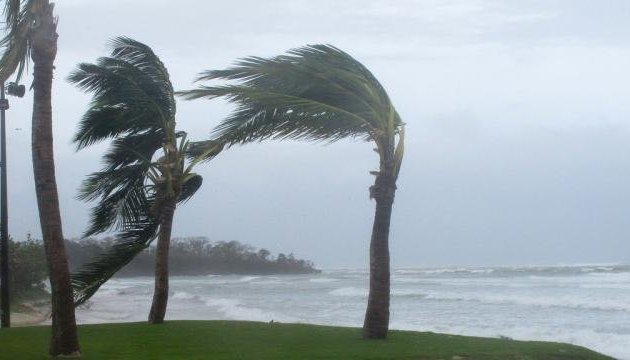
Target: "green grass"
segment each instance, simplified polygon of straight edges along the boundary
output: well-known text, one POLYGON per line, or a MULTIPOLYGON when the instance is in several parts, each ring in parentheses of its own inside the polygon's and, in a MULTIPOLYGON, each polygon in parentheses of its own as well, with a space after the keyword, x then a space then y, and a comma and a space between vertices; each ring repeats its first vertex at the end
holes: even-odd
MULTIPOLYGON (((84 325, 79 330, 83 359, 137 359, 213 359, 253 359, 257 360, 306 359, 389 359, 421 360, 438 359, 451 360, 455 359, 538 360, 578 360, 613 359, 583 348, 566 344, 543 342, 529 342, 404 331, 391 331, 388 340, 365 341, 361 339, 361 329, 312 325, 222 321, 171 321, 161 325, 150 325, 143 323, 84 325)), ((0 359, 45 359, 50 331, 48 326, 0 329, 0 359)))

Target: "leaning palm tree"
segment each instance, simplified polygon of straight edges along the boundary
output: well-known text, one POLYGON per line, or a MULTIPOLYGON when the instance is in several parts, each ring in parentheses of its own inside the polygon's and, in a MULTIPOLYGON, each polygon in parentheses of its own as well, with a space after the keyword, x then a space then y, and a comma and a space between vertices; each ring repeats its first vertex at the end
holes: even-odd
POLYGON ((370 197, 377 201, 370 246, 370 289, 363 331, 364 338, 386 338, 388 329, 390 296, 389 229, 397 179, 403 155, 404 125, 384 89, 368 69, 348 54, 334 47, 326 45, 314 45, 291 50, 288 54, 270 58, 250 57, 240 60, 235 66, 225 70, 203 72, 198 81, 228 80, 229 85, 202 86, 197 89, 180 93, 187 99, 205 98, 210 99, 222 97, 238 105, 236 110, 214 129, 212 141, 196 143, 193 149, 199 154, 219 142, 227 146, 268 139, 300 139, 318 141, 335 141, 343 138, 352 137, 374 142, 380 161, 379 170, 371 173, 376 176, 374 185, 370 187, 370 197))
POLYGON ((190 198, 202 184, 201 176, 192 172, 195 160, 186 165, 186 154, 189 143, 184 132, 177 132, 175 118, 176 106, 173 90, 166 67, 148 46, 126 37, 113 39, 111 56, 98 59, 96 64, 83 63, 70 75, 69 80, 85 91, 93 94, 93 99, 74 138, 79 150, 103 141, 112 140, 109 150, 104 156, 105 168, 90 175, 83 183, 79 198, 90 201, 99 200, 91 214, 90 225, 84 236, 90 236, 111 230, 119 231, 118 242, 108 251, 81 268, 73 277, 77 305, 84 302, 117 271, 144 249, 157 237, 155 288, 149 319, 149 323, 163 323, 168 299, 168 257, 173 219, 177 204, 190 198))
POLYGON ((54 5, 47 0, 4 0, 5 35, 0 41, 3 52, 0 58, 0 85, 15 73, 19 81, 30 55, 33 62, 33 82, 32 87, 34 94, 32 120, 32 152, 34 175, 40 222, 45 249, 52 293, 52 334, 49 352, 51 356, 64 355, 78 355, 80 351, 79 347, 73 303, 73 297, 68 263, 64 245, 54 165, 52 123, 51 91, 54 66, 57 49, 57 20, 53 14, 54 5))

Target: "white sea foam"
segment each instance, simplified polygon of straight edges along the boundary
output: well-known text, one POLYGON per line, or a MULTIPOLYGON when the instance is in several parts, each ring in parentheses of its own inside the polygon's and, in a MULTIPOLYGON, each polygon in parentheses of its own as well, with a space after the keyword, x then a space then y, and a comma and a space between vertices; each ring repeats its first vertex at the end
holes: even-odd
POLYGON ((438 292, 426 293, 426 299, 437 300, 470 301, 491 304, 510 304, 526 306, 545 307, 563 307, 579 309, 619 311, 630 311, 630 303, 625 299, 618 299, 586 297, 578 298, 571 296, 548 296, 534 295, 512 294, 506 294, 476 293, 474 292, 460 293, 438 292))
POLYGON ((571 329, 568 331, 560 331, 556 328, 543 328, 531 326, 525 327, 510 327, 498 329, 492 326, 484 327, 475 327, 463 325, 455 321, 451 324, 433 324, 429 323, 420 325, 403 322, 392 322, 391 327, 396 329, 416 331, 429 331, 439 333, 445 333, 459 335, 493 337, 507 337, 517 340, 526 340, 543 341, 564 342, 583 346, 596 351, 613 356, 621 360, 630 360, 630 350, 627 345, 630 344, 630 334, 623 334, 600 332, 593 330, 585 329, 571 329))
POLYGON ((442 268, 428 269, 403 269, 395 270, 394 273, 396 275, 431 275, 450 274, 454 274, 458 273, 463 274, 489 274, 495 271, 494 269, 486 268, 472 268, 458 267, 456 268, 442 268))
POLYGON ((330 291, 329 293, 330 295, 342 297, 366 297, 368 294, 368 290, 363 288, 351 287, 343 287, 330 291))
POLYGON ((339 281, 339 279, 333 278, 313 278, 308 280, 310 281, 308 282, 315 283, 328 283, 335 282, 339 281))
POLYGON ((225 315, 226 318, 232 320, 248 320, 268 322, 272 320, 277 321, 292 321, 288 317, 273 313, 264 311, 258 308, 247 306, 242 303, 238 300, 229 298, 217 298, 215 299, 210 299, 206 300, 206 306, 213 307, 225 315))
POLYGON ((258 277, 257 279, 253 279, 252 282, 253 284, 266 286, 269 285, 280 285, 288 283, 282 279, 275 276, 265 276, 263 277, 258 277))
POLYGON ((174 300, 190 300, 199 299, 199 296, 183 291, 176 291, 170 298, 174 300))

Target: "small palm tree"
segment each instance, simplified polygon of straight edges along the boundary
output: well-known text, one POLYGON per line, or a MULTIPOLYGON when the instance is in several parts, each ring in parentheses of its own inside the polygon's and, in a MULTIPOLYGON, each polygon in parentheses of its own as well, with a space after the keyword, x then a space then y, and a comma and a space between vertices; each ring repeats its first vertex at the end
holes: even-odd
POLYGON ((237 104, 236 110, 214 129, 214 136, 211 141, 198 143, 192 146, 198 155, 218 142, 228 146, 267 139, 301 139, 319 141, 335 141, 343 138, 352 137, 374 142, 380 161, 379 170, 371 173, 376 176, 374 185, 370 187, 370 197, 377 201, 370 247, 370 290, 363 332, 365 338, 385 338, 388 330, 390 297, 389 234, 390 221, 397 180, 403 156, 404 125, 384 89, 370 71, 348 54, 334 47, 326 45, 315 45, 291 50, 288 54, 271 58, 249 57, 241 60, 231 69, 203 72, 198 81, 227 80, 231 84, 220 86, 202 86, 197 89, 180 93, 187 99, 223 97, 237 104))
POLYGON ((101 141, 112 140, 109 150, 104 156, 105 165, 103 169, 90 175, 83 183, 79 198, 90 201, 99 200, 92 211, 90 225, 84 236, 89 236, 111 230, 119 231, 119 240, 110 250, 79 270, 73 277, 77 305, 84 302, 116 272, 158 237, 156 257, 155 288, 149 319, 149 323, 163 323, 168 297, 168 258, 173 218, 177 204, 190 198, 202 184, 201 176, 192 172, 195 161, 185 165, 185 158, 189 143, 184 132, 177 131, 175 119, 176 107, 173 90, 166 67, 147 45, 125 37, 113 39, 111 56, 100 58, 96 64, 80 64, 68 80, 94 96, 89 108, 82 119, 74 140, 80 150, 101 141))
POLYGON ((54 165, 53 146, 51 93, 55 59, 57 51, 57 20, 53 13, 54 5, 47 0, 4 0, 5 35, 0 41, 0 46, 4 49, 0 58, 0 85, 15 73, 19 81, 30 55, 33 62, 33 80, 32 87, 34 94, 32 120, 32 152, 34 176, 40 223, 44 242, 51 286, 52 320, 52 333, 49 354, 53 356, 62 355, 78 355, 80 351, 77 333, 69 268, 65 250, 54 165))

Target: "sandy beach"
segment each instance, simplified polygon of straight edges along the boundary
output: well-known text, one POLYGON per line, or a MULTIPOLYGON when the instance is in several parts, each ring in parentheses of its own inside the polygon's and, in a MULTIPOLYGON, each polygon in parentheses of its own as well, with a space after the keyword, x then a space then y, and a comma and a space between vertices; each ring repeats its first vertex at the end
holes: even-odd
POLYGON ((39 325, 45 324, 49 320, 50 316, 50 308, 47 306, 36 305, 30 304, 21 304, 18 306, 20 311, 11 312, 11 325, 14 327, 19 327, 39 325))

